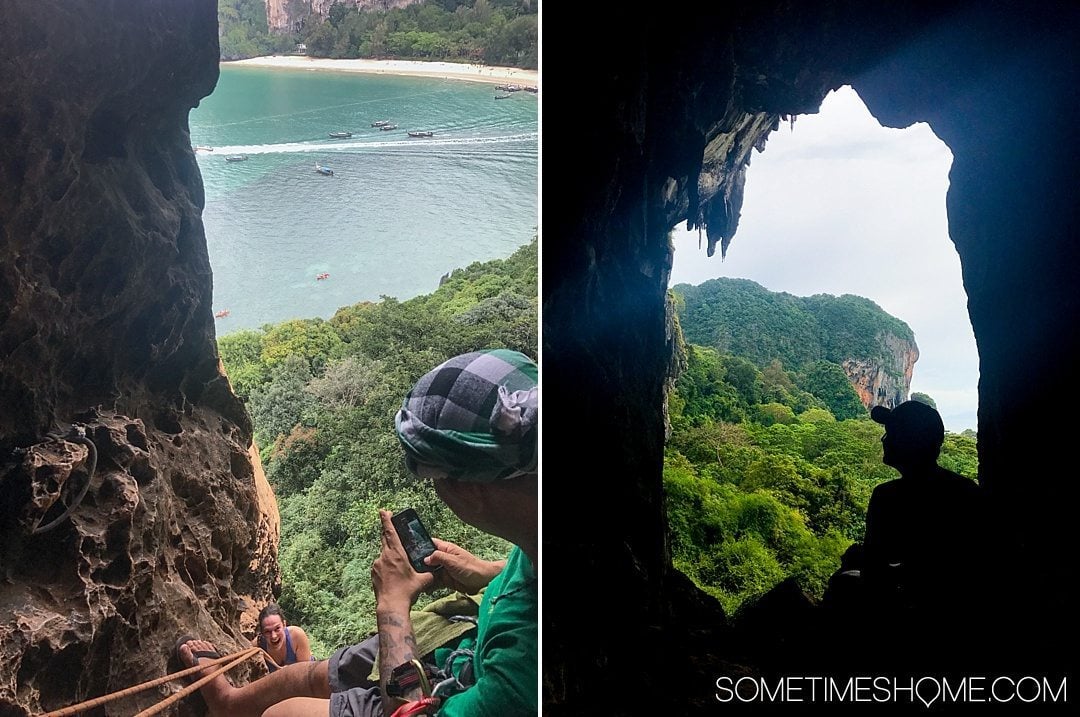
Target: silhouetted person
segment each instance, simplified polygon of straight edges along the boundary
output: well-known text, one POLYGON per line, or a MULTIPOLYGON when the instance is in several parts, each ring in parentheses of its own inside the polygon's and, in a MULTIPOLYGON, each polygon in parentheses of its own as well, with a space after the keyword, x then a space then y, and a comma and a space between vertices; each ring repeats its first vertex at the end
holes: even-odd
POLYGON ((976 483, 936 464, 944 438, 944 425, 936 409, 917 401, 907 401, 893 409, 874 407, 870 416, 887 429, 882 439, 884 463, 897 469, 902 477, 876 486, 869 502, 861 570, 871 608, 886 608, 875 613, 883 635, 891 635, 907 645, 928 648, 953 647, 970 638, 969 629, 974 625, 982 579, 981 556, 984 551, 982 492, 976 483))

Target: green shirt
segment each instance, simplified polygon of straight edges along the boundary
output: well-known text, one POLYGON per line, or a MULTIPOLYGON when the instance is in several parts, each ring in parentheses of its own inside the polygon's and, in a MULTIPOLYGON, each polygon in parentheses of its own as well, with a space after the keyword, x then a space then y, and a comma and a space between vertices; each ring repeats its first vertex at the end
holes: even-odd
MULTIPOLYGON (((464 691, 448 698, 438 713, 438 717, 514 717, 518 715, 536 715, 538 710, 538 602, 537 577, 529 559, 519 548, 515 547, 502 571, 493 579, 485 591, 479 612, 474 653, 472 660, 475 684, 464 691)), ((451 671, 457 676, 464 663, 464 659, 453 666, 451 671)))

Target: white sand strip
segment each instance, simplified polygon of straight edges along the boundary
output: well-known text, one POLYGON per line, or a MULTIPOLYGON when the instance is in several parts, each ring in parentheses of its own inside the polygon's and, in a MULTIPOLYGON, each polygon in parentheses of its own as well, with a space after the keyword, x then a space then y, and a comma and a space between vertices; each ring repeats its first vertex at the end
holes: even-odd
POLYGON ((350 59, 326 59, 292 55, 286 56, 274 55, 227 62, 222 64, 246 66, 347 72, 451 79, 499 84, 516 84, 534 87, 538 85, 538 71, 515 68, 444 62, 431 62, 392 60, 350 59))

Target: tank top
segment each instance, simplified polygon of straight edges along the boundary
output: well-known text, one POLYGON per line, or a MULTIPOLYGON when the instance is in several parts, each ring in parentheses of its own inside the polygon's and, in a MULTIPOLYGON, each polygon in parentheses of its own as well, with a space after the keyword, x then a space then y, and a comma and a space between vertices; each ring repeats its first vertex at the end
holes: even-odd
MULTIPOLYGON (((293 664, 297 662, 297 657, 291 641, 291 635, 287 626, 285 629, 285 639, 286 653, 283 665, 293 664)), ((268 671, 273 672, 279 668, 269 660, 264 658, 268 671)), ((261 633, 258 638, 259 647, 264 650, 267 650, 265 638, 261 633)))

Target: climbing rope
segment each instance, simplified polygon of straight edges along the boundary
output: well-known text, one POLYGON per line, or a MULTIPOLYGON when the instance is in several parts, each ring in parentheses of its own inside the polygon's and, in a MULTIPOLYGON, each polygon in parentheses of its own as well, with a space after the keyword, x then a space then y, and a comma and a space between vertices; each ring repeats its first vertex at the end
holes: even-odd
POLYGON ((430 715, 435 713, 438 709, 441 703, 440 698, 436 697, 427 696, 414 701, 403 704, 393 713, 392 717, 412 717, 423 714, 430 715))
POLYGON ((222 666, 140 713, 135 717, 150 717, 159 713, 168 707, 249 658, 265 651, 253 646, 232 654, 206 661, 180 671, 128 688, 42 715, 42 717, 65 717, 76 714, 130 695, 136 694, 168 682, 188 676, 211 667, 222 666))
POLYGON ((444 662, 443 672, 449 677, 437 683, 431 691, 430 695, 442 698, 443 691, 452 693, 463 691, 466 687, 452 672, 452 667, 455 659, 460 656, 466 656, 471 660, 474 655, 474 651, 466 648, 459 648, 452 651, 447 657, 444 662))
POLYGON ((251 657, 263 652, 259 647, 252 647, 238 653, 234 653, 235 659, 172 695, 153 706, 137 714, 136 717, 150 717, 159 713, 171 705, 197 690, 214 679, 251 657))
MULTIPOLYGON (((84 484, 72 502, 60 516, 43 526, 35 525, 30 535, 37 535, 50 531, 58 526, 81 504, 87 493, 97 465, 98 453, 95 445, 86 435, 83 427, 73 425, 66 435, 52 435, 70 442, 79 443, 88 447, 89 453, 89 466, 84 484)), ((44 514, 39 520, 44 519, 44 514)))

